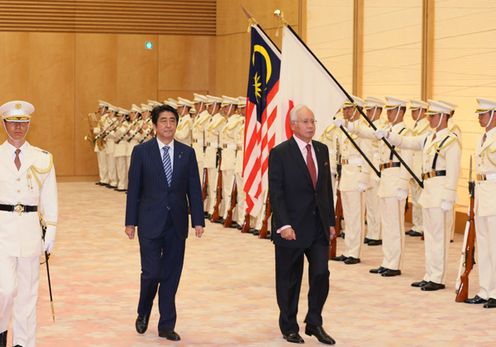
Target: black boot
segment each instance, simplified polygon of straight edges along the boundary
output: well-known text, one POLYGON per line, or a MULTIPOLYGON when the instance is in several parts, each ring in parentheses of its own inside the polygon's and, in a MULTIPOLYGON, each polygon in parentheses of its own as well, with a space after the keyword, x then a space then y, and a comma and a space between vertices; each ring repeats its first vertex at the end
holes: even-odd
POLYGON ((7 330, 3 332, 1 333, 0 334, 0 347, 6 347, 7 345, 7 330))

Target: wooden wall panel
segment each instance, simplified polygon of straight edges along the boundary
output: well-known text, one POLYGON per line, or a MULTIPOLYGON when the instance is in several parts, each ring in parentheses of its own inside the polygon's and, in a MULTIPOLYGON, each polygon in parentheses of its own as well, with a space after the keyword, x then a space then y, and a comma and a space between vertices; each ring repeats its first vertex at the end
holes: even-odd
POLYGON ((74 175, 80 176, 93 175, 97 175, 97 164, 96 157, 91 144, 83 139, 88 133, 87 113, 97 110, 97 100, 102 99, 112 103, 117 103, 117 67, 116 63, 117 57, 117 36, 109 34, 76 34, 76 43, 75 82, 76 86, 74 98, 75 100, 75 110, 74 117, 76 126, 74 143, 75 149, 75 166, 74 175))
POLYGON ((159 44, 158 89, 162 91, 187 90, 194 92, 197 90, 209 90, 212 83, 212 70, 217 57, 215 53, 215 38, 195 36, 159 36, 159 44))
POLYGON ((248 25, 248 20, 242 11, 240 5, 244 6, 256 20, 278 47, 281 47, 281 41, 282 37, 279 20, 273 16, 273 10, 278 9, 283 11, 286 19, 297 32, 301 34, 302 8, 305 2, 301 0, 284 1, 280 0, 258 0, 254 1, 244 0, 217 0, 217 49, 215 65, 215 78, 214 93, 220 95, 225 94, 235 96, 246 95, 247 82, 249 63, 250 35, 247 31, 248 25))
POLYGON ((72 145, 74 137, 74 123, 72 115, 74 108, 74 35, 68 34, 33 33, 1 33, 1 39, 2 52, 0 56, 1 71, 0 80, 0 87, 1 103, 14 99, 23 99, 32 103, 36 108, 28 137, 28 141, 53 153, 57 170, 60 175, 65 175, 73 172, 74 164, 74 154, 72 145))
POLYGON ((0 0, 0 30, 5 31, 67 32, 86 33, 121 33, 183 35, 215 35, 216 25, 216 0, 190 0, 186 1, 176 0, 0 0))

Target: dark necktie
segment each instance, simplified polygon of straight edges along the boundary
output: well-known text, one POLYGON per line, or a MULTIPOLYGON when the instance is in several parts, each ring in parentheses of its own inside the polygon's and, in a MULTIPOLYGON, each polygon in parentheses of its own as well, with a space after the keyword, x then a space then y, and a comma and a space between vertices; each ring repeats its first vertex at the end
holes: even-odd
POLYGON ((482 138, 481 147, 483 146, 487 138, 487 134, 485 132, 482 138))
POLYGON ((163 148, 163 153, 162 160, 165 173, 168 185, 171 186, 172 174, 172 167, 169 152, 170 147, 166 144, 163 148))
POLYGON ((16 149, 15 154, 16 154, 14 162, 17 169, 19 172, 20 166, 21 168, 21 163, 19 155, 21 151, 20 149, 16 149))
POLYGON ((312 154, 311 145, 309 144, 306 145, 307 152, 307 156, 306 161, 309 172, 311 177, 312 183, 314 188, 316 188, 317 178, 316 169, 312 154))

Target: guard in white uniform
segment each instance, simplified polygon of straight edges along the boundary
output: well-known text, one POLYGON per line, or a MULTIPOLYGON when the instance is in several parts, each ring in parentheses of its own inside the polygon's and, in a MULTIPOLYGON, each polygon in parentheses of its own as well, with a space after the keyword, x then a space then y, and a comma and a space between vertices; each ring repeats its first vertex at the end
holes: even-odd
MULTIPOLYGON (((454 118, 455 111, 458 106, 455 104, 445 101, 440 100, 436 102, 440 102, 446 106, 450 111, 450 116, 448 120, 448 129, 453 133, 458 136, 459 142, 462 143, 462 132, 460 127, 455 123, 454 118)), ((450 236, 450 242, 454 242, 455 224, 455 220, 456 212, 457 211, 453 210, 453 215, 448 220, 449 227, 451 231, 450 236)))
POLYGON ((446 268, 451 230, 448 218, 452 217, 456 198, 457 185, 460 171, 461 147, 458 136, 449 130, 447 126, 451 111, 442 102, 430 101, 428 112, 430 126, 437 131, 429 135, 413 137, 400 136, 396 134, 386 134, 392 144, 401 148, 407 148, 415 150, 422 150, 422 177, 424 185, 419 201, 423 209, 423 215, 425 246, 425 275, 423 280, 410 284, 414 287, 419 287, 424 291, 433 291, 445 288, 446 268))
MULTIPOLYGON (((365 192, 365 198, 366 220, 367 224, 365 242, 370 246, 375 246, 382 245, 381 233, 380 210, 379 208, 380 202, 378 193, 380 178, 373 170, 370 170, 370 176, 368 189, 365 192)), ((365 100, 365 107, 367 116, 374 124, 378 128, 383 128, 386 126, 386 122, 381 119, 381 114, 385 104, 383 100, 373 97, 367 97, 365 100)), ((367 149, 367 153, 373 164, 379 171, 380 165, 379 140, 375 139, 364 139, 363 144, 367 149)))
POLYGON ((131 157, 132 152, 134 148, 139 142, 139 135, 143 122, 141 114, 143 112, 141 108, 134 103, 131 108, 130 117, 130 129, 128 134, 126 137, 127 146, 126 147, 126 172, 130 171, 129 170, 131 157))
MULTIPOLYGON (((204 185, 204 174, 205 140, 205 136, 204 131, 210 120, 211 116, 207 109, 207 105, 209 104, 207 97, 203 95, 194 93, 194 106, 197 113, 194 118, 193 122, 192 135, 192 146, 195 151, 195 154, 197 159, 199 171, 199 177, 201 178, 202 188, 204 185)), ((204 204, 207 204, 208 199, 206 199, 204 204)))
POLYGON ((119 123, 116 115, 118 111, 118 107, 109 104, 109 111, 108 116, 105 123, 104 130, 103 130, 105 134, 103 139, 105 143, 105 150, 106 154, 108 171, 109 181, 107 187, 113 189, 117 188, 117 183, 118 183, 116 167, 114 154, 115 148, 115 130, 119 123))
MULTIPOLYGON (((379 268, 372 269, 368 272, 380 274, 385 277, 389 277, 401 275, 402 257, 404 246, 404 214, 406 199, 408 195, 408 188, 410 175, 400 162, 396 156, 382 140, 379 144, 380 164, 381 176, 379 184, 378 193, 380 200, 381 227, 383 242, 383 261, 379 268)), ((386 97, 386 107, 389 124, 386 131, 396 134, 407 136, 412 135, 403 120, 406 109, 406 101, 392 97, 386 97)), ((403 150, 396 148, 396 151, 408 166, 411 166, 412 153, 408 150, 403 150)), ((376 133, 369 128, 359 128, 359 135, 368 138, 373 138, 376 133)))
POLYGON ((175 139, 181 142, 190 146, 192 145, 192 136, 193 120, 190 114, 190 110, 193 106, 193 102, 185 98, 179 97, 178 100, 178 106, 177 110, 180 118, 177 127, 175 135, 175 139))
POLYGON ((96 138, 100 133, 103 130, 102 127, 105 121, 105 118, 108 117, 107 112, 109 104, 103 100, 99 100, 99 107, 98 114, 99 118, 97 126, 93 128, 93 134, 95 138, 94 152, 96 153, 97 157, 97 161, 99 172, 99 182, 96 184, 103 186, 107 185, 109 180, 108 177, 108 171, 105 147, 102 140, 96 139, 96 138))
POLYGON ((237 200, 235 212, 233 215, 233 220, 236 221, 236 228, 241 230, 246 214, 246 196, 244 190, 243 168, 244 152, 244 138, 246 102, 246 97, 238 97, 238 112, 242 118, 243 122, 241 126, 238 129, 235 135, 236 150, 235 169, 235 176, 237 187, 237 200))
MULTIPOLYGON (((222 148, 221 173, 222 171, 223 193, 223 208, 221 211, 221 215, 223 220, 227 217, 231 204, 231 197, 234 185, 237 183, 235 179, 236 146, 236 137, 240 127, 244 124, 244 118, 237 112, 238 98, 223 96, 223 105, 222 112, 227 119, 226 123, 222 129, 220 135, 220 144, 222 148)), ((228 227, 235 226, 235 224, 228 227)))
POLYGON ((120 107, 117 114, 118 124, 114 133, 114 140, 115 144, 114 151, 114 158, 116 167, 117 181, 117 186, 116 190, 121 192, 127 190, 127 142, 126 138, 130 130, 130 123, 128 119, 130 111, 120 107))
POLYGON ((220 131, 226 123, 226 119, 220 112, 220 106, 222 102, 222 98, 213 96, 207 96, 209 100, 208 112, 212 115, 209 122, 205 128, 205 143, 206 147, 205 150, 204 165, 208 173, 208 193, 206 210, 210 216, 213 214, 216 201, 216 193, 218 173, 218 164, 219 138, 220 131))
POLYGON ((5 347, 7 343, 7 330, 12 317, 13 339, 12 346, 34 347, 36 343, 36 306, 38 295, 40 256, 43 250, 50 253, 54 247, 57 218, 57 191, 55 171, 51 154, 31 145, 25 140, 30 124, 31 115, 34 111, 33 105, 24 101, 12 101, 0 106, 3 126, 7 133, 8 139, 0 147, 0 346, 5 347), (45 240, 43 243, 41 221, 47 226, 45 240))
POLYGON ((477 139, 475 148, 476 176, 474 210, 476 230, 476 237, 477 261, 479 272, 479 289, 478 294, 474 297, 468 299, 464 302, 472 304, 484 304, 484 308, 496 308, 496 205, 493 198, 496 194, 496 101, 485 99, 477 98, 478 108, 476 112, 478 114, 480 126, 485 129, 484 135, 477 139))
MULTIPOLYGON (((346 226, 345 247, 343 254, 331 259, 337 261, 344 261, 345 264, 358 264, 361 260, 361 248, 364 236, 364 210, 365 206, 364 193, 369 184, 370 169, 368 165, 345 134, 343 132, 340 137, 340 144, 342 172, 339 184, 343 209, 343 215, 346 226)), ((358 109, 364 106, 363 100, 357 97, 353 96, 354 102, 346 101, 342 107, 343 117, 346 122, 353 124, 352 126, 358 128, 361 116, 358 109)), ((364 149, 362 143, 364 141, 355 134, 350 134, 359 148, 364 149)), ((339 128, 343 124, 343 120, 337 119, 334 124, 339 128)))
MULTIPOLYGON (((426 111, 428 107, 428 103, 420 100, 411 100, 410 103, 411 116, 414 122, 413 132, 413 136, 426 136, 433 131, 429 124, 426 111)), ((406 232, 409 236, 418 237, 423 235, 422 206, 418 203, 422 189, 414 180, 410 180, 410 187, 412 202, 412 229, 406 232)), ((421 177, 422 171, 422 150, 416 150, 412 152, 412 169, 417 176, 417 177, 421 177)))

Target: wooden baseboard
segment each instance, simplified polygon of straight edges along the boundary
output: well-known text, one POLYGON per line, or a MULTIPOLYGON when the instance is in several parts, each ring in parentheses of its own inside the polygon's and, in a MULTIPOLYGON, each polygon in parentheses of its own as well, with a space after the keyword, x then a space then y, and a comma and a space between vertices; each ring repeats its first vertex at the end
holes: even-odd
POLYGON ((92 176, 57 176, 57 181, 60 182, 97 182, 99 178, 96 176, 90 175, 92 176))

